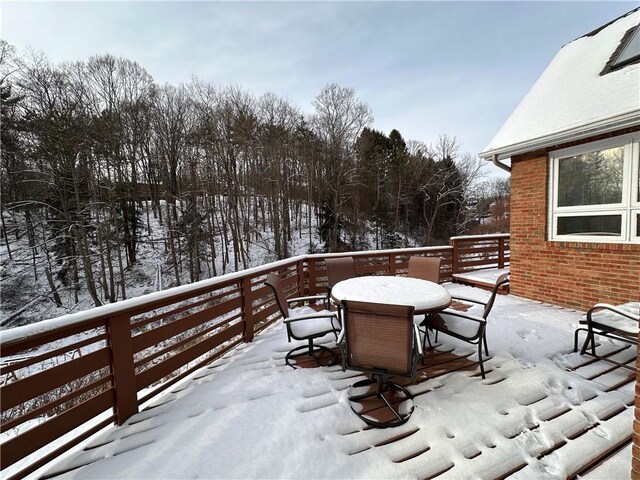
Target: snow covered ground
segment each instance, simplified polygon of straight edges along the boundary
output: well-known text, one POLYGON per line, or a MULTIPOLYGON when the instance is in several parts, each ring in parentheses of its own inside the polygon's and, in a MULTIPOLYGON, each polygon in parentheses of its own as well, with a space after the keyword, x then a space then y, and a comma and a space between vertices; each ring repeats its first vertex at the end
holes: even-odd
MULTIPOLYGON (((410 387, 415 395, 415 410, 407 425, 391 430, 368 429, 350 409, 346 392, 359 377, 335 367, 293 370, 285 365, 284 356, 290 348, 281 322, 172 388, 122 426, 108 429, 49 469, 47 475, 63 474, 65 478, 426 478, 442 472, 445 478, 492 478, 511 471, 514 478, 564 478, 606 449, 623 442, 632 432, 634 381, 626 381, 630 372, 572 353, 572 334, 582 313, 509 296, 498 296, 488 327, 489 348, 492 358, 484 364, 488 372, 485 380, 468 370, 433 377, 410 387), (391 443, 388 439, 404 434, 405 438, 391 443)), ((629 478, 630 450, 625 449, 590 475, 611 478, 629 478)), ((476 348, 440 337, 444 348, 453 348, 458 355, 467 355, 476 348)), ((462 286, 447 285, 453 293, 484 298, 489 292, 462 286)), ((615 353, 617 359, 626 363, 635 359, 635 349, 615 353)), ((607 341, 599 349, 614 351, 623 347, 607 341)))

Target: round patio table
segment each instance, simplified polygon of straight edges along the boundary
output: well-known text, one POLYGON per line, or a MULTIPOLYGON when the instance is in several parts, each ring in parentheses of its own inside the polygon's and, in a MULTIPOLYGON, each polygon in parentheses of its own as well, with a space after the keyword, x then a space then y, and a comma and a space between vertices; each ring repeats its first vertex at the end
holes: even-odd
POLYGON ((344 300, 385 304, 414 306, 414 314, 425 314, 440 311, 448 307, 452 301, 451 294, 442 286, 433 282, 414 278, 390 276, 363 276, 349 279, 338 282, 331 290, 331 296, 335 301, 340 302, 344 300))

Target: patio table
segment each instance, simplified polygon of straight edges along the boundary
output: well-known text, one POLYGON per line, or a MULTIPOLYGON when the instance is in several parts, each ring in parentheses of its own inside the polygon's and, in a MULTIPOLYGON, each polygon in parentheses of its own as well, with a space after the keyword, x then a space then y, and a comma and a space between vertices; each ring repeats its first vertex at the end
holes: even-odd
POLYGON ((331 290, 331 296, 337 303, 343 300, 387 304, 413 306, 416 314, 424 314, 441 311, 449 306, 452 301, 451 294, 442 286, 433 282, 414 278, 390 276, 364 276, 347 279, 337 283, 331 290))

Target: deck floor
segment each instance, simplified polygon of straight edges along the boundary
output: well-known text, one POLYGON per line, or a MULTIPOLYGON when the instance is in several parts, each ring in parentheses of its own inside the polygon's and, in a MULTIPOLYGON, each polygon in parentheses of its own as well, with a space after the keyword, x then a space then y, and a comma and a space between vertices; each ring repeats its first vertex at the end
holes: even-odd
MULTIPOLYGON (((453 347, 443 347, 441 344, 425 352, 425 361, 418 364, 417 382, 413 387, 409 379, 394 378, 394 382, 408 387, 417 398, 429 393, 432 388, 423 388, 419 385, 426 381, 456 372, 472 372, 470 378, 481 379, 478 362, 473 355, 464 356, 455 354, 453 347)), ((588 380, 598 382, 603 393, 615 391, 629 391, 635 383, 635 373, 589 357, 581 357, 575 364, 567 365, 567 369, 588 380)), ((579 403, 545 411, 544 407, 537 409, 536 404, 549 407, 551 392, 541 392, 519 403, 524 407, 532 406, 533 412, 538 418, 522 431, 505 436, 512 441, 526 431, 537 432, 544 421, 546 429, 566 421, 565 415, 570 414, 576 406, 580 406, 589 401, 597 401, 597 394, 583 399, 579 403)), ((625 403, 592 423, 574 426, 567 431, 567 437, 552 443, 535 457, 539 461, 552 454, 563 454, 562 448, 592 430, 624 413, 628 416, 628 407, 633 406, 634 398, 630 396, 625 403)), ((588 477, 592 470, 597 475, 597 468, 629 445, 631 441, 631 433, 629 428, 629 434, 616 443, 612 443, 599 451, 591 458, 580 462, 567 474, 566 478, 588 477)), ((393 417, 381 399, 369 399, 360 412, 380 421, 390 421, 393 417)), ((614 359, 633 368, 635 364, 635 349, 628 345, 621 345, 617 348, 610 348, 604 357, 614 359)), ((420 428, 415 428, 397 435, 395 428, 386 430, 388 438, 357 453, 403 441, 418 432, 420 428)), ((401 463, 428 452, 430 448, 426 445, 415 445, 414 452, 393 461, 397 463, 401 463)), ((500 472, 496 478, 506 478, 515 474, 529 465, 530 461, 523 459, 519 464, 505 472, 500 472)), ((309 358, 304 358, 297 362, 299 368, 317 368, 316 362, 309 358)), ((440 471, 421 478, 429 479, 438 477, 453 468, 454 464, 450 463, 440 471)), ((472 460, 482 453, 480 449, 473 448, 464 457, 472 460)), ((495 385, 505 380, 503 377, 490 381, 482 381, 482 385, 495 385)), ((368 426, 345 435, 353 435, 372 429, 368 426)), ((492 370, 485 367, 485 376, 489 377, 492 370)), ((319 357, 322 362, 328 360, 329 354, 319 357)), ((340 352, 337 347, 334 351, 339 358, 340 352)), ((397 409, 399 402, 392 402, 397 409)), ((354 381, 361 377, 354 375, 354 381)), ((439 384, 436 388, 441 388, 444 384, 439 384)))
MULTIPOLYGON (((111 428, 46 471, 46 477, 99 478, 437 478, 572 478, 587 475, 606 458, 620 452, 631 440, 635 378, 634 372, 572 352, 572 332, 581 314, 511 296, 499 296, 490 321, 489 346, 492 356, 485 361, 486 379, 481 379, 474 347, 441 338, 438 347, 428 352, 424 365, 419 365, 419 382, 408 387, 414 395, 415 412, 405 425, 392 429, 370 429, 352 413, 346 396, 352 384, 364 377, 356 372, 342 372, 339 366, 292 369, 284 365, 284 356, 290 348, 282 325, 275 326, 175 387, 120 427, 111 428)), ((609 342, 600 346, 600 353, 632 366, 636 359, 635 348, 609 342)), ((488 295, 468 287, 457 287, 464 295, 488 295)), ((374 416, 381 405, 369 404, 366 411, 374 416)))

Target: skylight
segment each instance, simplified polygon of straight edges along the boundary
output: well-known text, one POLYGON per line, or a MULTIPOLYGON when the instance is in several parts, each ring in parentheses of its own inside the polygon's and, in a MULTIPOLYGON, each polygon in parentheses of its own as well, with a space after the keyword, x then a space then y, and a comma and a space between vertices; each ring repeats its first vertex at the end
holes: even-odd
POLYGON ((638 60, 640 60, 640 26, 637 26, 631 36, 627 40, 619 55, 613 64, 612 68, 620 67, 638 60))

